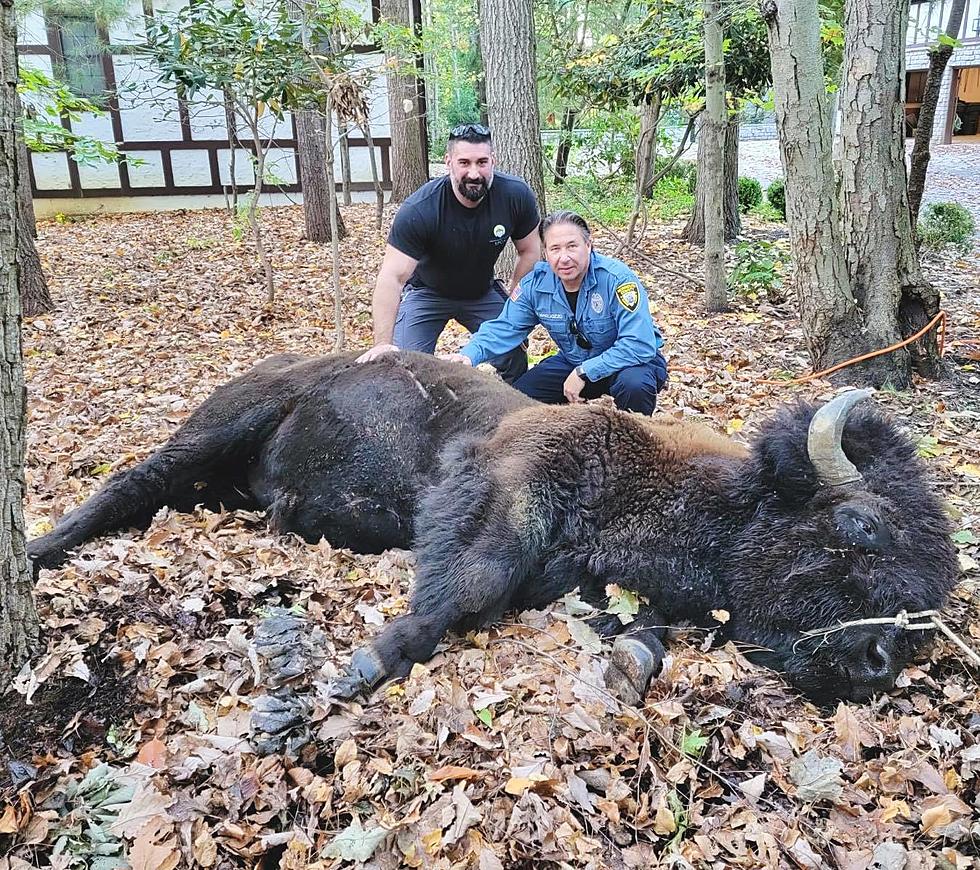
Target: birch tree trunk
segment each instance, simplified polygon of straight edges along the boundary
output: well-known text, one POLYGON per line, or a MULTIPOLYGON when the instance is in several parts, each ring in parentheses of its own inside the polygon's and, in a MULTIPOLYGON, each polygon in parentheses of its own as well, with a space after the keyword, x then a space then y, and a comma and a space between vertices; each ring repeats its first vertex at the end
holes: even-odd
MULTIPOLYGON (((405 66, 403 59, 388 55, 387 85, 389 104, 389 117, 391 144, 391 171, 392 181, 391 202, 401 202, 428 180, 428 157, 423 146, 424 140, 417 77, 414 73, 405 74, 401 68, 405 66)), ((380 0, 380 14, 382 19, 392 24, 412 28, 410 0, 380 0)))
POLYGON ((708 311, 721 311, 727 309, 727 290, 725 274, 724 191, 725 135, 727 124, 727 114, 725 102, 725 76, 721 14, 721 0, 704 0, 705 81, 706 103, 699 150, 704 156, 703 161, 699 159, 700 174, 697 183, 703 194, 704 234, 705 306, 708 311))
POLYGON ((22 508, 25 484, 24 473, 25 393, 20 332, 21 318, 17 268, 17 250, 18 221, 16 124, 18 117, 16 91, 17 79, 15 18, 12 0, 0 0, 0 348, 0 407, 3 413, 0 428, 0 553, 0 692, 4 689, 38 640, 37 618, 33 603, 31 577, 26 554, 25 526, 22 508))
MULTIPOLYGON (((904 107, 900 85, 904 77, 904 47, 909 8, 908 0, 845 0, 845 42, 841 129, 841 191, 843 240, 852 292, 864 314, 864 334, 852 336, 851 356, 866 350, 888 347, 904 337, 899 313, 922 326, 938 309, 938 294, 923 279, 913 241, 908 199, 904 141, 904 107)), ((911 355, 909 349, 898 349, 861 365, 871 383, 906 387, 911 381, 911 355)), ((929 345, 921 352, 923 368, 929 368, 929 345)))
MULTIPOLYGON (((739 122, 737 117, 732 116, 727 119, 724 143, 724 179, 723 188, 725 241, 733 241, 741 231, 741 218, 738 203, 738 168, 739 122)), ((688 222, 682 232, 682 237, 691 244, 703 245, 705 241, 704 218, 704 202, 705 190, 701 180, 704 173, 705 154, 699 143, 697 162, 697 184, 695 194, 695 204, 688 222)))
POLYGON ((819 370, 851 358, 855 341, 863 332, 861 313, 852 294, 841 239, 840 213, 831 158, 831 128, 823 69, 817 0, 762 0, 761 9, 768 28, 773 79, 774 101, 781 160, 786 181, 787 220, 795 264, 792 282, 798 305, 804 336, 814 369, 819 370))
POLYGON ((486 80, 487 110, 499 170, 522 177, 534 190, 542 215, 546 212, 539 113, 537 94, 533 5, 531 0, 480 0, 480 44, 486 80))
MULTIPOLYGON (((954 47, 949 44, 935 44, 929 50, 930 61, 925 83, 912 152, 908 186, 909 205, 913 229, 916 224, 921 205, 928 165, 931 158, 930 143, 935 128, 935 117, 941 90, 942 80, 954 47)), ((953 0, 944 34, 951 39, 957 39, 961 28, 967 0, 953 0)))

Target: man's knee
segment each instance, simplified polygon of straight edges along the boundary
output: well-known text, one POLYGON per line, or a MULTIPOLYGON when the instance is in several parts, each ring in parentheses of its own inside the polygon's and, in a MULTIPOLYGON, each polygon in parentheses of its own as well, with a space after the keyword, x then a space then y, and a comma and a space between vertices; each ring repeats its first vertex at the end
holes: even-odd
POLYGON ((614 377, 610 389, 610 393, 619 409, 646 414, 653 414, 656 408, 658 387, 661 379, 653 363, 628 367, 618 372, 614 377))

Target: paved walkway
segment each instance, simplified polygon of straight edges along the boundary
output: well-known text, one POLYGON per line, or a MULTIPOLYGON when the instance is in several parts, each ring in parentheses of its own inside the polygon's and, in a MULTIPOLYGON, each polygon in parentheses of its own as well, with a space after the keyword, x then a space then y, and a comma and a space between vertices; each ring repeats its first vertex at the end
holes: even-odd
MULTIPOLYGON (((945 146, 932 146, 923 203, 938 201, 955 201, 970 210, 980 227, 980 141, 967 144, 956 144, 945 146)), ((739 174, 754 177, 765 187, 774 179, 782 176, 777 140, 745 140, 740 142, 739 159, 739 174)))

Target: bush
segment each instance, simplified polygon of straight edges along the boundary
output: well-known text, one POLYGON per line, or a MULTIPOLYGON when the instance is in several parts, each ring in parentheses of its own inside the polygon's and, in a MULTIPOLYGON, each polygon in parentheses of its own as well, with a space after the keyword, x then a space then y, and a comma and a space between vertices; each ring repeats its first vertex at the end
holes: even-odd
POLYGON ((928 205, 924 216, 918 223, 917 232, 922 245, 928 249, 938 251, 948 246, 966 254, 971 249, 976 228, 976 223, 971 213, 964 207, 955 202, 940 202, 928 205))
POLYGON ((764 293, 770 303, 779 304, 787 300, 784 284, 784 276, 787 272, 790 258, 788 244, 782 240, 771 242, 763 240, 737 242, 735 249, 735 261, 728 279, 728 287, 735 293, 755 301, 764 293))
POLYGON ((763 198, 761 185, 756 179, 748 177, 739 177, 737 183, 737 191, 739 208, 743 213, 747 213, 748 211, 761 203, 763 198))
POLYGON ((785 190, 785 182, 781 179, 776 179, 766 188, 766 197, 769 203, 782 217, 785 221, 786 213, 785 190))

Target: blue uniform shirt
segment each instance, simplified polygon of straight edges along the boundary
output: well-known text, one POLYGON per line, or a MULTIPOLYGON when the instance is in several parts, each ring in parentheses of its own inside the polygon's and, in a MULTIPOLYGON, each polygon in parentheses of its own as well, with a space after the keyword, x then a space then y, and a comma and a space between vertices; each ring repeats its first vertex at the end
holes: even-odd
POLYGON ((539 262, 521 281, 513 299, 508 299, 502 311, 495 319, 484 322, 461 351, 475 365, 514 349, 538 323, 543 324, 562 355, 576 366, 580 365, 587 379, 593 382, 606 378, 625 368, 655 360, 664 341, 650 314, 647 292, 636 275, 621 261, 592 251, 588 270, 579 289, 576 310, 573 315, 560 280, 545 261, 539 262), (591 342, 591 349, 581 348, 572 329, 573 320, 578 332, 591 342))

